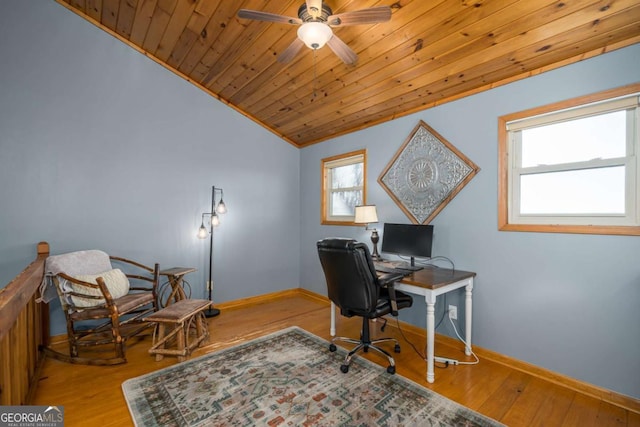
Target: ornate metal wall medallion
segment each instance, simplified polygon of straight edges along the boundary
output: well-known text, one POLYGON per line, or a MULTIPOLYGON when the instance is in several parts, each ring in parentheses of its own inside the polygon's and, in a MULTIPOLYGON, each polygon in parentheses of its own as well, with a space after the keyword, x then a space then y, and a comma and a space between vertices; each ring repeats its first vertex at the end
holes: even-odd
POLYGON ((378 181, 396 203, 414 223, 424 224, 430 222, 446 205, 473 177, 480 170, 477 166, 440 135, 421 120, 381 174, 378 181))

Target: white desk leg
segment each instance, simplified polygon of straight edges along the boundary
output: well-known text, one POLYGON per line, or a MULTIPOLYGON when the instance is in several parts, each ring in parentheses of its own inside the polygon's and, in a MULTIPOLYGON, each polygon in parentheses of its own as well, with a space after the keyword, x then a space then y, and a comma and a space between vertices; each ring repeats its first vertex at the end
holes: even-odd
POLYGON ((465 327, 466 333, 465 339, 466 343, 465 348, 465 354, 470 357, 471 353, 472 323, 472 300, 473 278, 470 283, 464 288, 466 289, 465 296, 465 327))
POLYGON ((425 296, 427 307, 427 371, 426 379, 428 383, 433 383, 435 379, 434 368, 434 346, 435 324, 435 307, 436 297, 425 296))
POLYGON ((330 333, 331 337, 335 337, 336 333, 336 320, 335 309, 335 305, 332 301, 331 304, 331 309, 330 307, 331 313, 330 333))

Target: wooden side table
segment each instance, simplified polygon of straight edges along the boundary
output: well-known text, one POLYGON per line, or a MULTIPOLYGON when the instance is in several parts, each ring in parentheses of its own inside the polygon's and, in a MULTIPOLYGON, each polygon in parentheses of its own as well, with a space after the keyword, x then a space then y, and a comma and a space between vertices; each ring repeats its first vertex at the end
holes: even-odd
POLYGON ((189 273, 197 271, 195 268, 187 267, 174 267, 168 269, 160 270, 159 275, 167 277, 167 282, 160 287, 158 294, 158 298, 161 306, 165 307, 171 304, 173 299, 176 302, 186 299, 187 297, 184 290, 184 276, 189 273), (162 301, 165 290, 168 290, 169 285, 171 289, 171 292, 166 300, 162 301))
POLYGON ((203 313, 211 304, 209 300, 193 299, 182 299, 144 318, 148 322, 154 322, 156 325, 154 330, 152 347, 148 350, 150 354, 155 354, 156 361, 160 361, 166 355, 178 356, 178 361, 182 361, 189 356, 192 350, 200 345, 208 336, 207 320, 203 313), (170 348, 170 341, 175 337, 175 348, 170 348))

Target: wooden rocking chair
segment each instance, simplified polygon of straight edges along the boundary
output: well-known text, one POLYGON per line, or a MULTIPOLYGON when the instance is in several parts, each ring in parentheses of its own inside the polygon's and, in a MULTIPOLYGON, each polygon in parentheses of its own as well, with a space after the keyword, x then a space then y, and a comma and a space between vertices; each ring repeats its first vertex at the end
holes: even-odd
MULTIPOLYGON (((98 250, 88 250, 48 257, 45 267, 47 286, 56 290, 66 317, 69 351, 68 355, 49 346, 45 349, 45 353, 57 359, 71 363, 97 365, 109 365, 126 363, 125 352, 125 341, 153 325, 148 322, 143 321, 144 317, 158 310, 157 292, 159 273, 159 265, 155 264, 154 268, 123 258, 115 257, 98 250), (103 351, 96 351, 98 356, 84 357, 79 354, 80 347, 108 345, 109 356, 102 357, 103 351), (113 349, 109 350, 111 344, 113 349)), ((95 349, 104 350, 101 346, 95 349)))

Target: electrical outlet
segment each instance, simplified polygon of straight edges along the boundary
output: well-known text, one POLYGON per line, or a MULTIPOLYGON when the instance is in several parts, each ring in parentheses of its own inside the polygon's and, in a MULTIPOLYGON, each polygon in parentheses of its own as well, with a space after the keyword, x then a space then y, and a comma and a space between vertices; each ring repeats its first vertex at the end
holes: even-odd
POLYGON ((457 320, 457 306, 453 305, 449 305, 448 311, 450 319, 455 320, 457 320))

